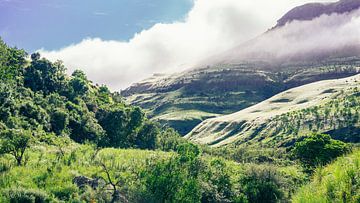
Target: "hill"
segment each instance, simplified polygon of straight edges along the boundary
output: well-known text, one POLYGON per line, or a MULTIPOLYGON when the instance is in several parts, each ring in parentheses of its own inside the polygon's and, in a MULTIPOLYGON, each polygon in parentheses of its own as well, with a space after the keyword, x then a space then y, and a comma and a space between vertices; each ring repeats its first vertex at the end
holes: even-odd
POLYGON ((360 58, 341 58, 316 63, 304 64, 297 63, 291 64, 276 65, 264 62, 263 63, 257 62, 238 64, 216 65, 203 68, 195 69, 178 74, 169 75, 158 75, 133 85, 127 89, 121 92, 128 102, 146 109, 150 117, 174 128, 183 135, 187 134, 191 129, 205 119, 221 115, 230 114, 253 105, 287 89, 313 82, 321 80, 340 78, 350 76, 358 73, 358 69, 354 68, 360 65, 360 58))
POLYGON ((303 136, 312 131, 329 133, 340 139, 348 141, 359 142, 360 140, 357 134, 359 122, 359 112, 358 108, 360 100, 358 93, 360 86, 360 75, 356 75, 348 78, 322 81, 309 84, 288 90, 274 96, 260 103, 233 114, 218 117, 206 120, 193 129, 186 137, 187 138, 196 142, 217 146, 232 144, 238 146, 243 144, 250 145, 273 147, 273 148, 290 146, 303 136))

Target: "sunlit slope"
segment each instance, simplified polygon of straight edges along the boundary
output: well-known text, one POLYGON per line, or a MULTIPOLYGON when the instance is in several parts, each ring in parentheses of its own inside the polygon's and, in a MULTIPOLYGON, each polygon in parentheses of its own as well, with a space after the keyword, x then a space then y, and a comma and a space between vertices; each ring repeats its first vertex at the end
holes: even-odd
POLYGON ((288 89, 310 83, 322 80, 342 78, 354 75, 359 72, 355 67, 360 66, 360 58, 342 58, 322 62, 301 64, 302 63, 286 64, 281 65, 262 62, 254 62, 250 63, 218 65, 195 69, 172 75, 158 75, 133 85, 122 92, 128 102, 146 109, 150 117, 174 128, 184 135, 188 133, 197 125, 206 119, 217 116, 230 114, 254 105, 288 89))
MULTIPOLYGON (((317 131, 334 133, 335 138, 340 133, 345 131, 350 128, 356 128, 359 123, 359 116, 360 98, 357 89, 360 88, 360 75, 356 75, 348 78, 322 81, 313 83, 288 90, 274 96, 258 104, 235 113, 206 120, 193 129, 186 137, 187 138, 196 142, 217 146, 232 144, 240 145, 245 143, 252 145, 262 145, 284 147, 291 145, 299 137, 310 131, 317 131)), ((351 141, 358 141, 356 137, 342 137, 351 141)))

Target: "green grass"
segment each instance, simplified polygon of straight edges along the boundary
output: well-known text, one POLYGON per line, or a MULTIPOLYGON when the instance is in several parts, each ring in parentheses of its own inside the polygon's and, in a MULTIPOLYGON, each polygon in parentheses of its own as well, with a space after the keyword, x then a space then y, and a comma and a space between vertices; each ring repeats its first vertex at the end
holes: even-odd
POLYGON ((45 145, 38 145, 30 149, 27 154, 27 162, 25 166, 16 166, 11 156, 4 156, 0 158, 0 192, 7 188, 22 188, 43 191, 52 196, 54 200, 84 200, 89 197, 89 194, 85 194, 73 183, 73 179, 78 176, 85 176, 91 178, 98 177, 102 177, 106 178, 101 166, 96 162, 101 159, 111 170, 112 175, 120 177, 124 184, 123 190, 130 191, 136 190, 140 183, 136 176, 142 171, 149 160, 157 160, 169 157, 171 153, 152 151, 129 149, 104 149, 97 152, 92 146, 75 144, 74 143, 65 148, 65 155, 62 156, 58 148, 45 145))
POLYGON ((355 203, 360 201, 360 150, 357 150, 351 154, 344 157, 339 158, 334 162, 326 167, 317 169, 311 182, 307 185, 301 188, 297 194, 293 198, 293 203, 321 203, 344 202, 355 203))

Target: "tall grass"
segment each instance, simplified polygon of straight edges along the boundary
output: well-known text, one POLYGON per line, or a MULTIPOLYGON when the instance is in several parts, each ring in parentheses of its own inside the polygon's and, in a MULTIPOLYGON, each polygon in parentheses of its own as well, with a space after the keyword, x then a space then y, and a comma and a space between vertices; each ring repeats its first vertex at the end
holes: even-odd
POLYGON ((324 168, 318 168, 315 173, 312 181, 307 185, 301 188, 297 194, 293 198, 293 203, 317 203, 350 202, 360 202, 360 150, 356 150, 356 151, 349 155, 344 157, 338 158, 336 161, 324 168))

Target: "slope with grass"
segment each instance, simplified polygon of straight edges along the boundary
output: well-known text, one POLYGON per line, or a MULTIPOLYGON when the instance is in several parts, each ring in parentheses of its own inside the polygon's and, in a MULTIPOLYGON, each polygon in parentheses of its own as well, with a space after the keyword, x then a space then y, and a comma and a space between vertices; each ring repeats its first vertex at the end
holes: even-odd
POLYGON ((312 131, 323 132, 327 132, 340 139, 352 142, 360 142, 358 135, 351 135, 347 132, 355 132, 359 125, 359 110, 360 98, 358 92, 358 88, 360 88, 360 75, 356 75, 348 78, 322 81, 302 86, 285 91, 265 101, 236 113, 206 120, 193 129, 186 137, 190 140, 200 143, 215 146, 221 146, 230 144, 235 145, 256 145, 272 147, 284 147, 291 146, 298 139, 304 135, 312 131))
POLYGON ((157 120, 174 128, 182 135, 186 134, 199 123, 205 119, 236 112, 260 102, 278 93, 290 88, 321 80, 347 77, 356 74, 359 70, 355 68, 360 64, 359 58, 339 58, 315 63, 303 64, 298 63, 277 65, 264 62, 251 62, 239 64, 215 65, 183 72, 180 74, 174 74, 169 76, 163 75, 156 75, 151 78, 135 84, 122 92, 128 102, 134 105, 138 105, 147 110, 148 114, 153 120, 157 120))

